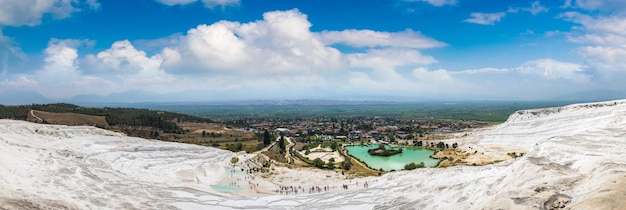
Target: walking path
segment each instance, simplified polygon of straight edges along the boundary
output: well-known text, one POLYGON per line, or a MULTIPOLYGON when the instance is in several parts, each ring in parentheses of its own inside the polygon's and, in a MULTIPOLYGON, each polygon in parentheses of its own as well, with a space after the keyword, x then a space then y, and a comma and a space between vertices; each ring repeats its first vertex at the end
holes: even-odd
POLYGON ((34 114, 34 109, 33 111, 31 108, 30 113, 33 117, 37 119, 41 122, 43 122, 43 119, 42 119, 34 114))

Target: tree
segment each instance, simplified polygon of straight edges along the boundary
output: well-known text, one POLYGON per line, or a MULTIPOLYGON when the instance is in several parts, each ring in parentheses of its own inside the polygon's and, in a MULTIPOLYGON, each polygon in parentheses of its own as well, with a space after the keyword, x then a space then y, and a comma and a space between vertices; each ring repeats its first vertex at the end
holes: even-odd
POLYGON ((333 150, 337 150, 337 146, 338 146, 337 142, 333 141, 330 146, 331 149, 333 150))
POLYGON ((203 138, 206 137, 207 133, 207 132, 203 130, 202 132, 202 136, 203 138))
POLYGON ((349 160, 346 160, 341 163, 341 168, 343 168, 345 170, 350 170, 352 164, 351 163, 349 160))
POLYGON ((231 160, 231 164, 235 165, 239 160, 239 158, 237 157, 232 157, 231 160))
POLYGON ((324 161, 319 158, 317 158, 313 160, 313 166, 320 168, 322 168, 324 164, 324 161))
POLYGON ((269 133, 266 129, 264 132, 264 145, 269 145, 271 142, 271 138, 269 133))
POLYGON ((437 147, 442 149, 445 148, 445 143, 441 142, 440 141, 437 145, 437 147))
POLYGON ((421 163, 417 164, 413 162, 409 164, 406 164, 404 167, 405 170, 412 170, 418 168, 423 168, 425 167, 424 162, 419 162, 421 163))
POLYGON ((334 162, 335 162, 334 158, 330 158, 327 164, 327 167, 330 169, 334 169, 334 162))
POLYGON ((284 152, 285 150, 285 142, 284 142, 285 140, 283 136, 281 134, 281 138, 279 140, 278 145, 279 143, 279 147, 282 153, 283 150, 284 152))

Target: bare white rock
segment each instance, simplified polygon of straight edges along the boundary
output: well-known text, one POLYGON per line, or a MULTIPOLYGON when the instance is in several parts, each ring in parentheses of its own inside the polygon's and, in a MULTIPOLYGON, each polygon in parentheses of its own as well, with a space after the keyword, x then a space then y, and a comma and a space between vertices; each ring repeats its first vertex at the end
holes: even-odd
MULTIPOLYGON (((517 111, 503 124, 480 131, 470 137, 457 139, 465 149, 473 149, 492 156, 505 155, 510 148, 529 151, 522 157, 486 166, 458 166, 447 168, 431 168, 390 173, 380 177, 366 189, 310 194, 234 196, 214 190, 211 185, 220 184, 229 177, 228 167, 231 157, 238 156, 245 160, 253 155, 244 155, 207 147, 134 138, 97 128, 34 124, 22 121, 0 120, 0 209, 229 209, 233 208, 260 209, 570 209, 623 209, 626 205, 626 100, 622 100, 543 109, 517 111)), ((323 182, 328 176, 310 170, 306 178, 323 182)), ((276 187, 279 183, 272 183, 257 176, 255 181, 263 183, 266 188, 276 187)), ((300 173, 298 180, 305 180, 300 173)))

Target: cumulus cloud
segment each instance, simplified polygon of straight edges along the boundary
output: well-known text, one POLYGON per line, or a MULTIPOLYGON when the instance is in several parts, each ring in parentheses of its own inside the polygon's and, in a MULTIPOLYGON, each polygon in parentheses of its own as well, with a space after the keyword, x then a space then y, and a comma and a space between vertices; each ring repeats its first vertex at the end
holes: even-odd
POLYGON ((90 67, 102 71, 112 71, 112 73, 123 74, 137 74, 146 77, 150 77, 164 74, 160 67, 163 60, 160 55, 156 55, 149 57, 147 56, 146 52, 138 50, 127 40, 119 41, 112 44, 111 48, 98 53, 97 55, 88 55, 85 60, 89 63, 90 67))
POLYGON ((179 5, 185 5, 196 2, 200 1, 208 8, 213 8, 217 6, 221 6, 221 7, 238 5, 240 2, 240 0, 156 0, 156 1, 170 6, 179 5))
POLYGON ((323 31, 317 35, 323 43, 330 45, 339 43, 357 47, 387 47, 410 48, 432 48, 446 46, 446 44, 429 37, 427 37, 420 33, 409 29, 399 32, 382 32, 370 30, 358 30, 350 29, 352 30, 334 31, 323 31))
POLYGON ((73 40, 52 40, 49 44, 45 51, 46 58, 44 59, 44 63, 45 61, 43 72, 48 76, 58 77, 62 77, 73 76, 79 74, 78 69, 78 53, 77 49, 73 46, 76 42, 73 40))
POLYGON ((496 22, 501 21, 499 20, 507 14, 505 12, 489 13, 480 13, 476 12, 470 14, 471 18, 466 19, 462 22, 475 23, 475 24, 488 25, 494 25, 495 23, 496 22))
POLYGON ((626 1, 620 0, 566 0, 562 8, 571 8, 569 7, 579 8, 587 10, 613 11, 620 12, 618 13, 623 13, 624 9, 626 9, 626 1))
POLYGON ((562 79, 569 80, 577 82, 585 82, 589 80, 590 76, 584 73, 584 67, 578 64, 563 62, 551 59, 539 59, 526 62, 520 66, 514 69, 522 73, 535 75, 540 76, 545 79, 552 80, 562 79))
MULTIPOLYGON (((18 26, 25 25, 32 26, 40 24, 43 17, 49 15, 56 19, 61 19, 69 17, 75 12, 80 11, 81 1, 73 0, 48 0, 44 1, 40 0, 0 0, 0 25, 11 26, 18 26)), ((94 0, 87 0, 86 4, 93 8, 99 7, 99 3, 94 0)))
POLYGON ((549 9, 541 5, 539 1, 536 1, 531 3, 531 7, 527 8, 522 8, 522 10, 527 11, 533 15, 537 15, 539 13, 544 12, 548 12, 549 9))
POLYGON ((486 67, 488 68, 474 69, 470 69, 459 71, 451 72, 454 74, 476 74, 495 73, 506 73, 511 71, 510 69, 502 68, 494 68, 486 67))
POLYGON ((457 0, 404 0, 407 2, 425 2, 438 7, 448 5, 455 5, 457 2, 457 0))
POLYGON ((525 7, 521 8, 515 7, 511 7, 506 11, 509 13, 516 13, 520 11, 520 10, 528 12, 532 14, 532 15, 536 15, 542 12, 547 12, 550 10, 546 7, 542 6, 540 2, 538 1, 536 1, 531 3, 530 7, 525 7))
POLYGON ((584 57, 587 64, 597 70, 601 71, 609 76, 613 74, 618 72, 622 74, 626 72, 626 48, 622 47, 602 46, 586 46, 578 49, 578 52, 584 57))
POLYGON ((581 47, 576 51, 582 56, 589 67, 602 73, 607 77, 610 77, 616 73, 626 74, 626 59, 622 59, 626 56, 626 18, 621 16, 598 16, 594 17, 576 12, 566 12, 560 16, 568 21, 578 24, 572 32, 566 33, 569 41, 585 45, 581 47))
POLYGON ((448 72, 448 71, 441 69, 430 71, 426 68, 422 67, 418 68, 417 68, 412 71, 412 76, 419 80, 420 82, 424 82, 437 83, 448 80, 451 80, 452 78, 448 72))
POLYGON ((311 24, 307 19, 306 15, 295 9, 293 10, 268 12, 263 15, 263 20, 245 23, 222 21, 209 25, 201 25, 188 31, 186 35, 180 37, 179 45, 164 51, 169 69, 181 68, 186 65, 190 69, 209 72, 242 72, 252 74, 295 73, 336 70, 343 65, 342 55, 337 49, 327 46, 319 40, 310 30, 311 24))
POLYGON ((6 79, 2 81, 0 81, 0 89, 12 89, 29 88, 37 86, 37 81, 34 80, 27 77, 28 76, 21 75, 14 79, 8 80, 10 79, 6 79))
POLYGON ((347 56, 351 66, 356 67, 367 67, 377 69, 392 69, 399 66, 414 64, 423 65, 427 65, 438 62, 432 56, 422 55, 419 51, 415 50, 407 49, 373 49, 363 53, 354 53, 347 56))

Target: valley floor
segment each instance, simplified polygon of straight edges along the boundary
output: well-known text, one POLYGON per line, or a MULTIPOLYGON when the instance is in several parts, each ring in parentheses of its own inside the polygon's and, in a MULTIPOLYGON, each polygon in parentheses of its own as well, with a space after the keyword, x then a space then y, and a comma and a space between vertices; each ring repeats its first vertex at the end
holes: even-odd
POLYGON ((253 154, 235 153, 208 147, 135 138, 93 127, 45 125, 0 119, 0 209, 228 209, 235 208, 258 209, 529 209, 527 208, 620 209, 626 205, 626 100, 590 104, 579 104, 555 108, 519 111, 512 115, 507 122, 494 127, 473 131, 471 135, 448 140, 458 142, 466 152, 474 151, 473 161, 492 162, 497 159, 509 157, 507 161, 481 166, 455 166, 447 168, 430 168, 389 173, 382 176, 350 179, 336 172, 313 169, 293 169, 275 166, 267 173, 242 173, 260 163, 253 154), (527 151, 525 156, 511 159, 508 153, 527 151), (234 166, 229 162, 235 155, 241 161, 234 166), (225 187, 231 191, 215 190, 216 186, 225 187))

